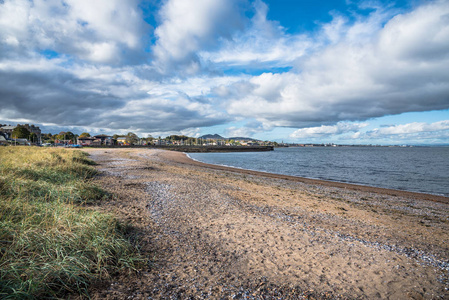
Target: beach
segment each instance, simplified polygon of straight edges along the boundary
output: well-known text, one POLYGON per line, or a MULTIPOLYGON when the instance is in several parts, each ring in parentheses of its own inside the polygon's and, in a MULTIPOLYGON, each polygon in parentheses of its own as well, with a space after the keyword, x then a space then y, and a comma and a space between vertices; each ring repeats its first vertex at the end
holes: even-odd
POLYGON ((449 297, 449 201, 446 197, 315 180, 209 165, 191 160, 184 153, 146 149, 85 149, 97 163, 101 174, 94 181, 115 196, 100 204, 98 209, 112 212, 130 225, 130 234, 149 260, 148 266, 136 273, 113 277, 107 285, 96 286, 91 293, 94 299, 311 299, 443 299, 449 297))

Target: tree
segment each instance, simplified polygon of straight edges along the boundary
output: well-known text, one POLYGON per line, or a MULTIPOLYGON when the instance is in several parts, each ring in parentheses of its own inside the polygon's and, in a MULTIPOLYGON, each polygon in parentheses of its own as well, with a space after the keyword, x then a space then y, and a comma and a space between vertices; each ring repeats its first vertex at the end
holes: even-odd
POLYGON ((65 136, 66 132, 60 132, 60 133, 56 135, 56 139, 57 139, 61 141, 66 139, 65 136))
POLYGON ((43 133, 42 135, 41 133, 41 138, 43 143, 54 143, 55 138, 56 134, 54 137, 51 133, 43 133))
POLYGON ((91 135, 89 133, 85 132, 82 133, 78 136, 81 138, 87 137, 91 137, 91 135))
POLYGON ((65 139, 68 140, 72 141, 72 142, 76 143, 76 138, 75 134, 69 131, 69 133, 68 131, 65 135, 65 139))
POLYGON ((30 133, 29 137, 29 141, 32 143, 34 143, 38 141, 38 136, 34 133, 30 133))
POLYGON ((60 141, 64 141, 69 140, 73 142, 76 137, 75 136, 72 132, 68 131, 70 132, 61 132, 55 137, 60 141))
POLYGON ((138 137, 135 133, 129 132, 126 136, 126 142, 131 145, 137 144, 139 142, 139 138, 138 137))
POLYGON ((12 132, 12 138, 16 139, 21 138, 23 138, 28 139, 30 135, 30 131, 26 128, 22 126, 18 126, 14 128, 12 132))

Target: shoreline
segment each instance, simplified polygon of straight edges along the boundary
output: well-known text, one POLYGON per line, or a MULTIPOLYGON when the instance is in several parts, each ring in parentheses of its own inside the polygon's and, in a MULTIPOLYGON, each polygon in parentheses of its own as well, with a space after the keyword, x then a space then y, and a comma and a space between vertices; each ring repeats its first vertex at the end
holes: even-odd
POLYGON ((190 158, 186 152, 163 151, 160 156, 177 163, 197 166, 217 170, 234 172, 248 175, 261 176, 271 178, 287 180, 301 183, 346 189, 365 192, 410 198, 412 199, 432 201, 447 204, 449 204, 449 197, 439 195, 392 189, 371 186, 347 183, 342 182, 308 178, 296 176, 279 174, 245 169, 233 167, 204 163, 190 158))

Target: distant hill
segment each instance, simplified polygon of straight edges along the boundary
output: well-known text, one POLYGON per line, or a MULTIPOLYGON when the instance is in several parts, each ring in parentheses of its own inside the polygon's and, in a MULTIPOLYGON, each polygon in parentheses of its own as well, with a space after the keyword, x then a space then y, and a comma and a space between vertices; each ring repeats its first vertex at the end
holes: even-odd
POLYGON ((200 137, 199 138, 203 139, 207 139, 224 140, 237 140, 252 141, 256 141, 258 140, 246 137, 234 137, 226 138, 221 136, 217 134, 207 134, 200 137))
POLYGON ((198 138, 205 139, 213 139, 219 140, 223 140, 227 139, 217 134, 207 134, 202 136, 201 136, 198 138))

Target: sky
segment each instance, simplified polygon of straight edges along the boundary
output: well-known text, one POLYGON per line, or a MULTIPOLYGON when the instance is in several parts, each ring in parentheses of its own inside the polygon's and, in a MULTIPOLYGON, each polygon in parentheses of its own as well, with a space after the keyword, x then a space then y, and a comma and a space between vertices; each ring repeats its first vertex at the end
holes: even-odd
POLYGON ((0 124, 30 123, 40 126, 43 132, 59 133, 63 131, 117 134, 135 133, 142 137, 181 134, 197 137, 204 134, 219 134, 225 137, 244 136, 258 139, 296 143, 379 144, 449 144, 449 0, 422 1, 342 0, 146 0, 0 0, 0 124))

